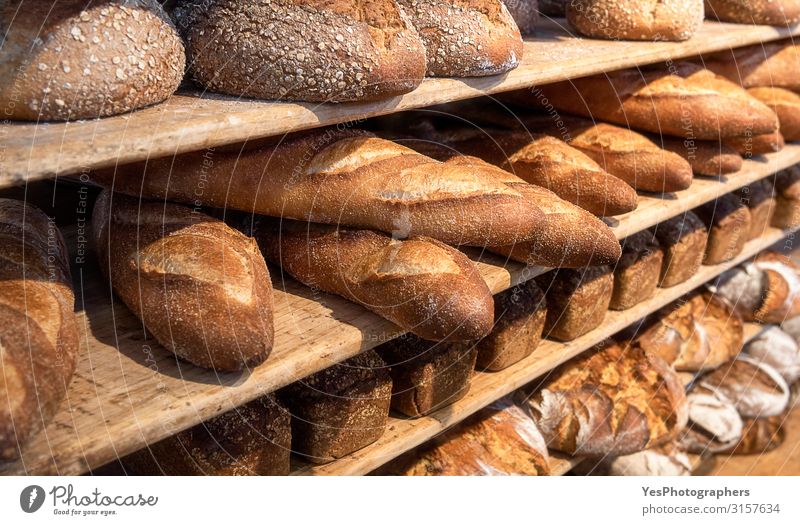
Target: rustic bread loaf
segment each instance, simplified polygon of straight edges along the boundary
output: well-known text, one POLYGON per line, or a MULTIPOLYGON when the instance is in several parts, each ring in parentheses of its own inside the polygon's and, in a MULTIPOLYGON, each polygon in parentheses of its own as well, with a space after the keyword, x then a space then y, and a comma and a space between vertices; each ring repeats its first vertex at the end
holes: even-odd
POLYGON ((800 316, 796 316, 785 320, 781 323, 780 327, 784 332, 793 337, 796 342, 800 345, 800 316))
POLYGON ((675 443, 670 442, 663 445, 629 455, 608 458, 603 462, 606 474, 613 476, 689 476, 693 473, 691 463, 688 457, 675 443))
POLYGON ((785 441, 786 433, 783 424, 789 414, 782 414, 780 415, 764 418, 743 418, 744 427, 743 434, 741 439, 732 452, 732 454, 763 454, 775 449, 785 441))
POLYGON ((723 299, 733 306, 737 313, 744 321, 751 322, 755 320, 756 313, 762 310, 764 304, 765 292, 769 286, 769 281, 765 272, 761 270, 753 264, 746 264, 729 270, 718 277, 712 287, 715 295, 723 299))
POLYGON ((783 228, 794 228, 800 226, 800 168, 796 166, 779 172, 775 175, 775 183, 776 205, 772 223, 774 227, 783 228))
POLYGON ((127 112, 165 100, 177 89, 183 77, 185 64, 184 48, 172 23, 156 0, 65 0, 49 3, 33 1, 11 0, 0 5, 0 26, 3 36, 3 59, 0 63, 0 107, 5 118, 17 120, 72 120, 103 117, 127 112))
POLYGON ((536 282, 545 292, 547 303, 547 313, 544 331, 545 336, 561 341, 570 341, 598 327, 604 320, 611 300, 614 284, 614 275, 608 266, 595 266, 578 269, 558 269, 538 277, 536 282))
POLYGON ((476 366, 479 370, 500 371, 529 356, 540 343, 547 312, 547 305, 544 294, 534 280, 530 280, 495 296, 495 325, 490 334, 479 342, 476 366))
POLYGON ((166 349, 199 366, 224 371, 235 371, 259 365, 271 352, 274 334, 272 285, 266 265, 254 241, 216 219, 185 206, 145 201, 105 191, 97 198, 92 219, 93 236, 100 264, 114 291, 142 322, 147 329, 166 349))
POLYGON ((269 3, 258 0, 184 0, 175 8, 173 16, 186 43, 191 77, 207 89, 240 97, 327 102, 370 100, 394 96, 411 91, 421 83, 425 73, 425 53, 422 40, 396 3, 391 0, 344 0, 333 2, 326 0, 273 0, 269 3))
POLYGON ((750 211, 751 225, 747 240, 751 240, 760 237, 766 233, 771 225, 775 209, 776 203, 774 192, 774 183, 769 179, 763 179, 738 190, 737 195, 750 211))
POLYGON ((750 159, 755 156, 778 152, 782 150, 785 146, 785 139, 779 130, 771 133, 740 137, 732 137, 725 139, 725 144, 737 151, 740 155, 746 159, 750 159))
POLYGON ((518 67, 523 53, 523 43, 517 26, 502 0, 396 0, 406 13, 422 39, 427 55, 427 76, 479 77, 503 73, 518 67))
POLYGON ((48 424, 65 396, 77 363, 80 343, 78 327, 74 313, 74 298, 67 250, 62 236, 55 223, 39 210, 21 201, 0 198, 0 243, 3 247, 0 258, 0 367, 0 459, 15 459, 42 428, 48 424))
POLYGON ((699 384, 711 390, 719 390, 732 401, 743 418, 759 418, 780 415, 788 407, 790 392, 789 387, 781 375, 770 366, 760 362, 747 355, 742 354, 725 366, 719 368, 702 377, 699 384))
POLYGON ((398 240, 374 231, 341 229, 331 226, 263 218, 254 220, 254 235, 267 259, 301 282, 316 289, 339 295, 359 304, 422 338, 435 341, 472 341, 488 335, 493 325, 493 305, 491 293, 472 262, 460 251, 432 239, 421 237, 398 240))
POLYGON ((733 402, 723 393, 719 390, 695 385, 687 395, 689 421, 686 428, 681 433, 679 440, 682 447, 691 453, 704 454, 709 452, 714 453, 720 453, 732 450, 740 440, 743 434, 744 423, 733 402))
POLYGON ((705 4, 707 16, 725 22, 752 24, 775 25, 784 26, 793 24, 800 20, 800 1, 796 0, 705 0, 705 4))
POLYGON ((210 150, 150 161, 95 173, 95 181, 127 194, 233 209, 272 216, 380 230, 399 238, 417 235, 429 236, 451 244, 485 245, 504 244, 536 239, 545 218, 536 204, 494 177, 493 170, 461 167, 454 163, 440 163, 400 145, 357 130, 324 129, 288 137, 284 141, 245 145, 243 149, 210 150))
POLYGON ((376 350, 388 367, 392 378, 392 399, 391 406, 394 410, 411 417, 417 417, 431 413, 462 398, 468 392, 476 361, 477 349, 474 343, 436 343, 423 340, 409 333, 381 345, 376 350))
POLYGON ((755 267, 766 275, 766 284, 762 292, 763 299, 758 310, 754 312, 753 319, 762 323, 781 323, 787 319, 800 315, 800 267, 788 257, 775 252, 767 251, 759 254, 754 263, 755 267))
POLYGON ((703 205, 694 210, 698 217, 705 223, 709 230, 709 236, 703 263, 709 265, 719 264, 732 259, 741 252, 749 236, 751 225, 750 211, 736 194, 727 194, 715 200, 703 205))
POLYGON ((631 454, 671 440, 685 427, 687 419, 686 396, 678 376, 663 360, 649 354, 637 346, 624 346, 611 342, 607 342, 555 369, 532 394, 529 401, 536 422, 550 448, 574 455, 602 456, 631 454))
POLYGON ((287 409, 270 394, 176 434, 128 456, 122 460, 124 465, 131 468, 136 474, 177 476, 198 475, 227 476, 254 475, 278 476, 290 474, 291 434, 291 417, 287 409))
POLYGON ((690 39, 701 26, 704 18, 703 0, 630 0, 623 2, 616 0, 572 0, 566 3, 566 11, 567 19, 578 32, 586 36, 596 38, 633 40, 682 41, 690 39))
POLYGON ((776 326, 769 326, 762 332, 748 343, 744 351, 759 362, 765 363, 775 369, 790 385, 800 378, 800 347, 793 337, 776 326))
POLYGON ((664 257, 659 286, 664 288, 671 287, 686 281, 698 271, 703 259, 708 239, 708 232, 702 221, 691 211, 684 214, 665 221, 653 228, 654 234, 664 252, 664 257))
POLYGON ((504 3, 517 25, 522 35, 528 35, 533 33, 536 25, 539 20, 539 6, 537 0, 504 0, 504 3))
POLYGON ((800 140, 800 95, 786 89, 775 87, 754 87, 748 89, 748 93, 753 96, 772 109, 778 116, 780 124, 780 132, 784 139, 789 142, 800 140))
POLYGON ((660 277, 664 254, 657 240, 651 231, 646 230, 630 236, 622 241, 622 255, 614 270, 614 287, 610 305, 611 310, 626 310, 649 298, 655 293, 660 277))
MULTIPOLYGON (((683 140, 665 136, 661 138, 661 143, 665 150, 676 153, 688 161, 695 175, 712 176, 716 177, 737 172, 741 169, 743 161, 742 157, 733 147, 717 142, 707 141, 683 140)), ((655 137, 654 141, 659 142, 655 137)))
POLYGON ((311 463, 327 463, 356 451, 376 441, 385 431, 391 402, 392 382, 385 364, 375 352, 371 350, 343 362, 332 366, 284 388, 278 392, 279 399, 289 408, 292 418, 292 451, 311 463))
POLYGON ((795 46, 791 39, 774 42, 763 42, 750 46, 729 49, 703 58, 703 63, 707 68, 728 79, 747 88, 758 87, 770 87, 783 88, 793 91, 800 91, 800 72, 797 67, 800 62, 800 46, 795 46))

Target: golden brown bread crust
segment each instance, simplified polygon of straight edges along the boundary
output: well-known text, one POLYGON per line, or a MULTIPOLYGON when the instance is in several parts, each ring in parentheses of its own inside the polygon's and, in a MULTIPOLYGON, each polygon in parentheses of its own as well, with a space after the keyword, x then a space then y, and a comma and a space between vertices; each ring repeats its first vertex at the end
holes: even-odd
POLYGON ((597 38, 634 40, 681 41, 689 39, 701 27, 704 17, 703 0, 630 0, 623 2, 616 0, 572 0, 566 3, 566 11, 567 19, 578 32, 586 36, 597 38))
POLYGON ((763 42, 755 45, 727 50, 704 58, 705 67, 730 80, 747 88, 756 87, 777 87, 795 91, 800 90, 800 47, 794 45, 790 39, 776 42, 763 42))
POLYGON ((751 225, 747 240, 751 240, 764 235, 771 225, 776 205, 776 201, 773 182, 769 179, 763 179, 754 183, 739 190, 737 194, 743 203, 749 208, 751 217, 751 225))
POLYGON ((488 334, 493 324, 493 305, 491 293, 472 262, 458 250, 434 240, 422 237, 413 237, 402 241, 374 231, 341 229, 331 226, 261 218, 256 220, 254 234, 266 258, 307 286, 339 295, 359 304, 424 339, 435 341, 473 341, 488 334))
POLYGON ((137 474, 148 475, 186 476, 190 475, 231 476, 255 475, 270 476, 288 475, 290 471, 291 437, 291 416, 285 407, 269 394, 165 439, 124 458, 123 463, 137 474))
POLYGON ((536 278, 539 286, 543 289, 547 299, 547 313, 544 331, 545 336, 561 341, 570 341, 592 330, 601 324, 606 315, 612 297, 614 275, 608 266, 597 266, 578 269, 558 269, 536 278))
POLYGON ((777 25, 782 26, 790 25, 800 20, 800 1, 794 0, 705 0, 705 10, 708 18, 713 18, 726 22, 749 24, 777 25))
POLYGON ((253 0, 186 0, 174 10, 174 17, 186 42, 191 76, 208 89, 230 95, 272 99, 336 102, 379 99, 408 92, 420 85, 425 73, 425 52, 422 41, 400 8, 391 0, 253 0))
POLYGON ((0 66, 0 107, 5 117, 17 120, 73 120, 108 116, 127 112, 166 100, 178 87, 184 75, 185 57, 183 45, 172 23, 155 0, 65 0, 50 2, 11 0, 0 5, 0 31, 4 36, 0 66))
POLYGON ((520 32, 514 20, 501 0, 397 0, 417 30, 424 43, 427 56, 427 76, 479 77, 504 73, 518 66, 523 54, 523 45, 520 32))
POLYGON ((0 258, 0 372, 0 446, 0 459, 14 459, 34 436, 48 423, 67 394, 67 388, 72 378, 79 354, 79 334, 74 312, 74 298, 66 247, 57 226, 40 210, 16 200, 0 199, 0 243, 3 247, 0 258))
POLYGON ((537 22, 539 21, 539 6, 537 0, 504 0, 504 3, 517 25, 522 35, 529 35, 533 33, 537 22))
POLYGON ((630 236, 622 241, 622 255, 614 270, 614 285, 612 297, 609 307, 613 310, 626 310, 649 298, 655 293, 660 277, 664 254, 657 240, 651 231, 646 230, 630 236))
POLYGON ((777 173, 775 177, 775 185, 776 205, 772 225, 779 228, 792 228, 800 226, 800 169, 796 166, 777 173))
POLYGON ((800 140, 800 95, 783 88, 773 87, 755 87, 748 89, 748 93, 755 97, 773 110, 778 116, 780 123, 780 133, 786 141, 795 141, 800 140))
POLYGON ((782 414, 787 408, 790 398, 790 389, 780 374, 770 366, 760 362, 745 354, 741 354, 725 365, 703 376, 700 381, 700 385, 712 390, 719 390, 735 405, 742 418, 755 418, 776 416, 782 414))
POLYGON ((708 240, 708 231, 702 220, 690 211, 684 214, 665 221, 653 228, 654 233, 664 251, 664 257, 659 286, 665 288, 671 287, 686 281, 698 271, 704 257, 708 240))
POLYGON ((780 131, 776 131, 772 133, 741 137, 733 137, 725 139, 725 144, 734 149, 745 159, 750 159, 754 156, 777 152, 783 149, 785 145, 784 137, 780 131))
POLYGON ((781 445, 786 440, 786 432, 783 427, 783 423, 789 414, 783 414, 765 418, 743 418, 744 427, 743 434, 731 454, 762 454, 773 450, 781 445))
POLYGON ((693 210, 706 225, 709 231, 706 251, 703 263, 707 265, 719 264, 731 260, 742 251, 748 239, 751 227, 751 221, 749 209, 736 194, 731 193, 722 196, 715 200, 701 206, 693 210))
POLYGON ((593 456, 630 454, 672 440, 685 426, 688 418, 684 388, 677 375, 663 360, 644 351, 639 346, 625 346, 609 341, 559 367, 550 373, 528 401, 549 448, 573 455, 586 455, 593 456))
POLYGON ((97 199, 92 220, 93 235, 101 268, 116 293, 163 346, 180 357, 202 367, 225 371, 236 371, 261 364, 271 352, 274 336, 272 287, 266 265, 254 241, 220 221, 190 208, 174 204, 145 201, 105 191, 97 199))
POLYGON ((743 162, 741 155, 732 147, 719 142, 701 141, 663 137, 662 146, 668 151, 674 152, 689 162, 695 175, 710 176, 720 176, 737 172, 741 169, 743 162))
POLYGON ((759 307, 754 313, 754 320, 763 323, 779 324, 786 320, 800 315, 800 267, 789 258, 776 252, 767 251, 759 254, 754 263, 755 268, 766 275, 766 283, 762 294, 763 299, 759 307))

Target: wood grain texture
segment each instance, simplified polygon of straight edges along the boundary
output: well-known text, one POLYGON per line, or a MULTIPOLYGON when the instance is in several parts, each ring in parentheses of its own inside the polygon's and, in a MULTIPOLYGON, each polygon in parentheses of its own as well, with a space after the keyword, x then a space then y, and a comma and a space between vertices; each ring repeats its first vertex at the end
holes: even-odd
POLYGON ((752 26, 707 22, 694 38, 685 42, 632 42, 583 39, 573 36, 562 20, 543 23, 534 37, 526 39, 523 62, 520 67, 504 75, 466 79, 426 79, 418 89, 406 95, 370 103, 316 104, 281 103, 239 99, 184 89, 164 104, 125 115, 105 119, 67 123, 20 124, 0 123, 0 188, 23 182, 164 156, 336 123, 351 122, 374 116, 496 93, 614 70, 773 40, 800 34, 800 26, 782 29, 766 26, 752 26))

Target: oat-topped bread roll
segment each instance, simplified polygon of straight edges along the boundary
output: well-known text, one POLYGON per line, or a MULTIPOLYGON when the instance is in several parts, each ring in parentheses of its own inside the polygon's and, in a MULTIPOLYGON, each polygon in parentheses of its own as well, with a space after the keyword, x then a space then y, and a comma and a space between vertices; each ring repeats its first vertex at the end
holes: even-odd
POLYGON ((689 420, 686 429, 682 431, 679 440, 682 447, 690 452, 700 454, 709 453, 720 453, 732 450, 740 440, 743 434, 744 423, 736 408, 735 404, 720 390, 699 385, 695 385, 687 395, 689 420))
POLYGON ((422 40, 394 0, 181 0, 172 14, 186 43, 192 79, 210 90, 231 95, 269 99, 333 102, 375 100, 412 91, 421 83, 425 73, 425 52, 422 40))
POLYGON ((206 205, 286 218, 385 231, 397 238, 424 235, 449 243, 483 246, 508 244, 536 239, 545 222, 543 212, 534 202, 495 177, 494 170, 477 167, 463 167, 454 162, 438 162, 401 145, 358 130, 336 130, 331 128, 290 136, 277 142, 270 140, 235 148, 192 153, 125 166, 95 173, 94 181, 130 195, 172 200, 197 205, 198 200, 206 205))
POLYGON ((645 329, 637 339, 637 343, 646 350, 662 358, 677 370, 695 372, 717 368, 737 355, 742 349, 744 334, 742 320, 727 303, 708 292, 696 292, 676 305, 667 306, 660 311, 655 322, 645 329))
POLYGON ((776 205, 776 201, 774 193, 774 185, 771 179, 762 179, 739 190, 736 194, 740 199, 749 209, 751 218, 751 225, 747 240, 751 240, 760 237, 766 233, 772 222, 776 205))
POLYGON ((664 252, 664 257, 659 286, 666 288, 682 283, 698 272, 706 250, 708 238, 708 232, 704 224, 697 215, 689 211, 684 214, 662 222, 652 229, 664 252))
POLYGON ((744 351, 753 358, 774 368, 790 385, 800 378, 800 347, 793 337, 776 326, 769 326, 762 332, 748 343, 744 351))
POLYGON ((0 4, 0 31, 4 36, 2 44, 3 59, 0 63, 0 103, 4 117, 19 120, 74 120, 109 116, 127 112, 163 101, 174 93, 184 76, 185 58, 183 45, 170 19, 155 0, 63 0, 56 2, 10 0, 0 4))
POLYGON ((79 333, 74 311, 74 298, 67 251, 62 236, 55 223, 39 210, 20 201, 0 198, 0 243, 3 247, 0 256, 0 404, 0 459, 16 459, 26 445, 51 419, 65 396, 77 363, 79 350, 79 333))
POLYGON ((698 384, 712 390, 719 390, 733 402, 741 416, 745 418, 757 418, 775 416, 784 412, 788 405, 790 394, 789 386, 777 371, 770 366, 747 355, 742 354, 727 365, 719 368, 702 377, 698 384))
POLYGON ((614 274, 608 266, 597 266, 577 269, 557 269, 536 278, 538 285, 544 290, 547 301, 547 313, 544 331, 545 336, 561 341, 570 341, 598 327, 604 320, 612 297, 614 274))
POLYGON ((664 254, 657 239, 651 231, 646 230, 632 235, 621 241, 622 249, 622 256, 614 269, 614 287, 610 305, 611 310, 626 310, 649 298, 655 293, 660 277, 664 254))
MULTIPOLYGON (((608 121, 640 130, 683 138, 718 141, 722 138, 767 134, 778 130, 778 120, 774 112, 739 86, 695 64, 681 62, 668 69, 654 66, 640 70, 624 70, 543 86, 539 90, 556 109, 581 116, 608 121)), ((529 104, 536 104, 538 100, 528 93, 529 104)))
POLYGON ((568 21, 579 33, 592 38, 620 39, 629 40, 683 41, 692 37, 701 26, 704 18, 703 0, 629 0, 625 1, 613 0, 572 0, 566 3, 566 13, 568 21))
POLYGON ((800 226, 800 167, 795 166, 779 172, 775 176, 775 183, 776 205, 772 223, 774 227, 783 228, 794 228, 800 226))
POLYGON ((736 194, 726 194, 693 210, 709 229, 709 237, 704 260, 704 264, 711 265, 717 264, 731 260, 741 252, 749 237, 751 222, 749 209, 736 194))
POLYGON ((503 2, 512 16, 518 27, 522 35, 528 35, 533 33, 537 22, 539 21, 539 2, 536 0, 503 0, 503 2))
POLYGON ((780 123, 780 133, 785 140, 790 142, 800 140, 800 95, 786 89, 774 87, 754 87, 747 90, 749 94, 753 96, 772 109, 778 116, 780 123))
POLYGON ((646 352, 638 346, 623 346, 609 341, 555 369, 531 395, 529 402, 536 422, 550 448, 574 455, 602 456, 631 454, 671 440, 684 428, 688 417, 684 389, 677 375, 663 360, 646 352))
POLYGON ((758 87, 770 87, 783 88, 793 91, 800 91, 800 46, 796 46, 790 39, 774 42, 764 42, 749 46, 731 49, 703 57, 703 64, 709 69, 747 88, 758 87))
POLYGON ((725 22, 787 26, 800 20, 800 0, 705 0, 707 17, 725 22))
POLYGON ((228 476, 243 475, 263 475, 267 476, 288 475, 290 471, 291 433, 291 417, 288 411, 273 395, 269 394, 153 444, 124 458, 122 462, 137 474, 177 476, 198 475, 228 476))
POLYGON ((92 219, 93 236, 101 268, 115 292, 142 322, 147 329, 166 349, 199 366, 224 371, 235 371, 259 365, 266 359, 272 348, 274 331, 272 286, 266 265, 255 241, 220 221, 190 208, 170 203, 145 201, 105 191, 97 198, 92 219))
POLYGON ((384 234, 368 230, 355 230, 301 222, 262 218, 256 218, 253 233, 267 259, 304 284, 329 293, 333 293, 359 304, 424 339, 435 341, 474 341, 488 334, 493 325, 493 303, 491 293, 472 262, 460 251, 432 239, 421 237, 398 240, 384 234))
POLYGON ((517 67, 523 55, 523 44, 518 27, 502 0, 396 0, 408 16, 424 42, 427 58, 427 76, 480 77, 504 73, 517 67))
POLYGON ((686 160, 691 166, 693 173, 697 175, 716 177, 737 172, 742 168, 743 160, 741 155, 731 146, 718 142, 692 140, 663 136, 659 138, 653 137, 654 142, 661 145, 665 150, 676 153, 686 160))
POLYGON ((435 476, 519 475, 532 476, 550 475, 549 455, 543 438, 526 407, 516 405, 508 398, 504 398, 488 406, 447 432, 418 449, 403 455, 380 469, 378 473, 382 475, 435 476))
POLYGON ((785 146, 785 140, 780 131, 775 131, 771 133, 740 137, 732 137, 724 139, 725 144, 733 149, 746 159, 751 159, 755 156, 778 152, 782 150, 785 146))

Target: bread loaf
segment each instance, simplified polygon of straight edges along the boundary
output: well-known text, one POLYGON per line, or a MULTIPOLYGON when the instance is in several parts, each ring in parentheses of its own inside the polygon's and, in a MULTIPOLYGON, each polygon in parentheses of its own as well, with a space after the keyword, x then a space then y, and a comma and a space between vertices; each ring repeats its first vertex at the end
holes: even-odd
POLYGON ((400 238, 418 235, 430 236, 448 243, 483 246, 508 244, 537 238, 544 219, 541 210, 518 192, 496 179, 490 170, 474 168, 466 169, 453 163, 440 163, 402 146, 361 131, 325 129, 289 137, 278 143, 252 144, 241 149, 210 150, 120 167, 95 174, 94 180, 117 191, 132 195, 226 208, 279 217, 379 230, 400 238))
POLYGON ((391 0, 340 1, 314 0, 273 0, 269 2, 257 0, 182 1, 174 11, 174 17, 186 44, 192 78, 207 89, 240 97, 327 102, 370 100, 394 96, 411 91, 421 83, 425 73, 425 53, 422 40, 396 3, 391 0))
POLYGON ((785 141, 783 135, 778 131, 770 133, 758 135, 739 137, 732 137, 725 139, 725 144, 737 151, 740 155, 746 159, 750 159, 754 156, 762 155, 781 151, 785 146, 785 141))
POLYGON ((271 476, 288 475, 290 471, 291 433, 291 415, 271 394, 239 407, 149 446, 123 459, 124 464, 140 475, 163 475, 172 476, 205 475, 219 476, 258 475, 271 476))
POLYGON ((706 12, 708 17, 717 19, 724 22, 751 24, 776 25, 783 26, 790 25, 800 20, 800 1, 796 0, 705 0, 706 12))
POLYGON ((664 252, 664 257, 659 286, 666 288, 682 283, 697 273, 702 262, 708 241, 708 232, 702 221, 691 211, 684 214, 665 221, 653 228, 654 234, 664 252))
POLYGON ((785 441, 786 435, 783 424, 788 414, 783 414, 766 418, 744 418, 744 431, 741 439, 731 454, 763 454, 775 449, 785 441))
POLYGON ((577 269, 559 269, 537 277, 537 283, 545 292, 547 303, 547 313, 544 331, 545 336, 561 341, 570 341, 598 327, 604 320, 611 300, 614 284, 614 275, 608 266, 596 266, 577 269))
POLYGON ((3 247, 0 258, 0 367, 0 460, 16 459, 24 448, 51 419, 65 396, 77 363, 80 339, 74 312, 74 296, 66 247, 56 224, 41 211, 21 201, 0 198, 0 243, 3 247))
POLYGON ((733 147, 717 142, 706 141, 684 140, 668 137, 662 137, 662 146, 668 151, 676 153, 688 161, 695 175, 709 176, 716 177, 737 172, 741 169, 743 161, 742 157, 733 147))
POLYGON ((523 44, 518 27, 502 0, 396 0, 409 17, 424 42, 427 56, 427 76, 481 77, 503 73, 518 67, 523 53, 523 44))
POLYGON ((733 402, 741 416, 745 418, 757 418, 775 416, 781 414, 788 406, 790 393, 788 385, 778 372, 769 366, 743 354, 725 366, 711 372, 703 377, 699 384, 711 390, 719 390, 733 402))
POLYGON ((623 2, 616 0, 572 0, 566 3, 566 12, 568 21, 579 33, 592 38, 620 39, 627 40, 681 41, 689 39, 701 27, 704 17, 703 0, 662 0, 655 2, 651 0, 630 0, 623 2))
POLYGON ((719 390, 696 385, 687 395, 689 421, 686 428, 680 435, 680 445, 690 452, 699 454, 712 453, 720 453, 732 450, 740 440, 743 434, 744 423, 733 402, 723 393, 719 390))
POLYGON ((539 11, 543 14, 556 17, 565 17, 566 5, 571 0, 538 0, 539 7, 539 11))
POLYGON ((332 226, 260 218, 255 221, 254 235, 267 259, 301 282, 316 289, 339 295, 359 304, 424 339, 436 341, 472 341, 488 335, 493 325, 493 305, 491 293, 472 262, 458 250, 434 240, 422 237, 413 237, 402 241, 374 231, 339 229, 332 226))
POLYGON ((611 310, 626 310, 651 297, 655 292, 660 276, 663 260, 663 252, 657 240, 651 231, 645 230, 622 240, 622 256, 614 269, 614 286, 610 306, 611 310))
POLYGON ((772 225, 779 228, 794 228, 800 226, 800 168, 794 167, 778 172, 775 177, 775 183, 776 205, 772 225))
POLYGON ((688 456, 673 443, 667 443, 661 446, 628 455, 609 458, 604 462, 607 474, 614 476, 690 476, 692 472, 692 467, 688 456))
POLYGON ((100 264, 114 291, 142 322, 147 329, 166 349, 199 366, 224 371, 235 371, 259 365, 266 359, 272 348, 274 331, 272 286, 266 265, 255 242, 218 220, 190 208, 179 205, 145 201, 105 191, 97 198, 92 219, 93 236, 100 264))
POLYGON ((290 410, 292 418, 292 451, 311 463, 327 463, 361 449, 379 439, 385 430, 389 413, 392 388, 391 379, 384 363, 374 351, 370 350, 350 359, 318 372, 279 391, 277 396, 290 410))
POLYGON ((787 319, 800 315, 800 267, 789 258, 777 253, 768 251, 760 253, 754 263, 755 267, 766 275, 766 284, 762 291, 762 301, 758 310, 756 310, 753 316, 756 321, 763 323, 780 323, 787 319))
POLYGON ((389 368, 392 379, 392 409, 411 417, 416 417, 428 414, 453 403, 463 397, 468 392, 476 361, 477 349, 473 343, 432 343, 407 334, 379 346, 376 350, 389 368))
POLYGON ((686 397, 678 376, 660 358, 650 355, 637 346, 623 347, 615 343, 608 342, 555 369, 532 394, 529 401, 536 422, 550 448, 574 455, 602 456, 631 454, 673 439, 686 426, 687 416, 686 397))
POLYGON ((758 87, 770 87, 783 88, 793 91, 800 91, 800 72, 797 67, 800 62, 800 47, 794 45, 790 39, 774 42, 763 42, 750 46, 729 49, 703 58, 703 64, 709 69, 747 88, 758 87))
POLYGON ((776 326, 769 326, 762 332, 748 343, 745 349, 748 355, 760 362, 765 363, 775 369, 786 381, 790 385, 800 378, 800 348, 794 338, 776 326))
POLYGON ((740 199, 748 208, 750 212, 751 221, 751 225, 747 240, 751 240, 760 237, 766 233, 770 227, 773 217, 776 204, 776 200, 774 194, 774 186, 771 180, 767 179, 763 179, 754 183, 739 190, 737 194, 740 199))
POLYGON ((52 3, 18 0, 9 0, 0 5, 0 25, 3 29, 3 59, 0 63, 0 103, 5 118, 36 121, 49 120, 72 120, 102 117, 124 113, 165 100, 178 88, 184 74, 185 58, 183 45, 170 19, 155 0, 64 0, 52 3))
POLYGON ((740 253, 748 239, 751 226, 751 220, 749 210, 735 194, 727 194, 694 210, 698 217, 705 223, 709 230, 709 236, 703 263, 709 265, 719 264, 730 260, 740 253))
POLYGON ((772 109, 778 116, 780 124, 780 133, 786 141, 795 141, 800 140, 800 95, 786 89, 774 87, 755 87, 748 89, 748 93, 753 96, 772 109))
POLYGON ((769 282, 766 273, 759 269, 754 264, 746 264, 723 273, 715 282, 712 288, 715 294, 726 301, 735 308, 737 314, 741 316, 744 321, 751 322, 755 320, 756 315, 763 307, 765 296, 765 292, 769 286, 769 282))
POLYGON ((539 8, 537 0, 504 0, 504 3, 517 25, 522 35, 527 35, 532 34, 539 19, 539 8))

